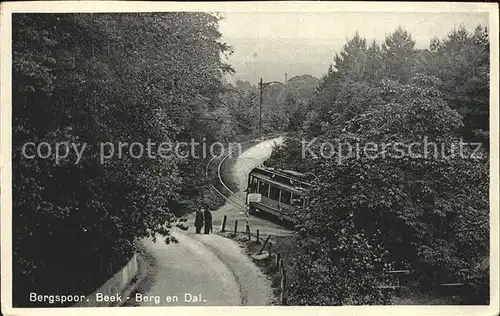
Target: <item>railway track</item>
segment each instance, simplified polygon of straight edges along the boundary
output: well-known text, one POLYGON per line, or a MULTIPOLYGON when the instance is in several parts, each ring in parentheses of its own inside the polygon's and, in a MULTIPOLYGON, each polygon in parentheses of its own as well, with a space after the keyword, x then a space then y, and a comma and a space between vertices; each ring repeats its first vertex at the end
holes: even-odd
POLYGON ((210 187, 218 194, 227 201, 246 211, 246 201, 239 196, 229 188, 222 178, 221 171, 223 163, 234 154, 234 149, 238 148, 239 144, 243 150, 251 146, 270 139, 278 137, 284 134, 280 133, 278 134, 272 134, 253 139, 234 145, 223 150, 223 151, 220 155, 212 157, 207 164, 205 176, 210 182, 210 187), (210 175, 210 171, 215 167, 215 177, 210 175), (218 188, 214 185, 213 180, 215 180, 220 187, 218 188))

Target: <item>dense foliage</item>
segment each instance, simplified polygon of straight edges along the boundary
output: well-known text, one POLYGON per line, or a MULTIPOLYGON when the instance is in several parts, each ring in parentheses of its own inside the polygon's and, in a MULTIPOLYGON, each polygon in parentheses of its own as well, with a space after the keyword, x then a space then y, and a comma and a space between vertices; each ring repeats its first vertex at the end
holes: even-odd
MULTIPOLYGON (((114 156, 101 162, 99 143, 147 143, 203 141, 231 141, 256 133, 259 119, 259 87, 247 82, 225 83, 222 76, 233 71, 222 59, 232 49, 221 41, 217 15, 202 13, 146 13, 136 14, 13 14, 13 247, 14 305, 27 305, 28 292, 86 294, 94 290, 130 257, 135 238, 162 235, 168 240, 170 219, 195 210, 206 197, 207 181, 203 178, 207 159, 195 155, 135 158, 126 146, 121 157, 114 156), (65 142, 76 144, 83 154, 79 157, 73 149, 66 158, 56 162, 54 152, 47 158, 26 158, 22 151, 26 142, 57 144, 65 142)), ((380 45, 356 34, 334 58, 334 64, 320 81, 308 75, 291 78, 285 85, 269 84, 263 92, 262 133, 288 128, 292 136, 270 161, 271 165, 315 174, 311 181, 318 185, 311 193, 309 207, 296 209, 303 252, 294 259, 300 274, 290 283, 290 304, 319 305, 372 304, 389 302, 391 293, 378 288, 386 281, 379 272, 381 268, 412 268, 414 280, 424 291, 442 282, 461 281, 469 286, 469 303, 488 303, 488 269, 484 265, 489 249, 488 161, 489 43, 487 30, 479 27, 471 33, 459 28, 444 39, 434 39, 427 50, 417 50, 409 32, 399 28, 380 45), (425 138, 446 148, 438 157, 399 157, 398 148, 388 146, 379 157, 357 156, 346 147, 325 157, 302 157, 301 139, 319 139, 310 149, 319 154, 322 141, 355 145, 399 143, 406 147, 425 138), (462 139, 483 142, 480 158, 472 158, 473 148, 465 147, 466 158, 451 155, 462 139)), ((429 148, 413 146, 413 154, 423 155, 429 148)), ((35 154, 32 146, 26 154, 35 154)))
MULTIPOLYGON (((134 239, 159 234, 167 236, 171 218, 191 211, 201 203, 206 184, 203 178, 206 160, 172 155, 167 158, 143 156, 137 159, 138 148, 132 155, 125 146, 121 157, 116 153, 101 164, 99 143, 138 142, 143 144, 188 141, 192 138, 209 144, 215 140, 227 140, 235 136, 236 123, 221 131, 218 120, 225 109, 218 99, 223 89, 223 74, 233 71, 221 59, 232 50, 219 39, 218 22, 220 17, 204 13, 145 13, 138 14, 13 14, 13 228, 14 304, 26 304, 29 292, 46 293, 90 293, 130 258, 134 239), (30 159, 22 154, 23 145, 27 142, 52 144, 52 155, 45 159, 38 157, 30 159), (88 144, 79 161, 74 151, 65 159, 55 162, 54 145, 63 142, 75 143, 80 150, 84 143, 88 144)), ((28 147, 27 155, 35 154, 33 147, 28 147)))
MULTIPOLYGON (((273 81, 269 83, 264 82, 262 101, 262 133, 270 133, 287 129, 295 129, 303 119, 302 115, 305 113, 307 105, 314 95, 319 84, 319 80, 309 75, 304 75, 291 78, 283 83, 273 81)), ((230 105, 230 112, 240 128, 240 132, 247 133, 251 131, 257 132, 259 124, 259 103, 260 93, 258 84, 252 85, 250 82, 238 80, 233 84, 227 83, 225 94, 223 98, 226 104, 230 105)))
POLYGON ((488 133, 489 80, 489 45, 487 29, 479 27, 472 34, 461 28, 453 31, 446 39, 432 41, 428 50, 417 50, 410 34, 399 28, 380 45, 374 42, 369 45, 358 33, 348 41, 324 77, 305 117, 296 133, 285 142, 285 146, 274 152, 269 164, 277 167, 313 173, 311 181, 318 186, 310 193, 310 206, 298 207, 296 215, 299 219, 298 232, 304 241, 303 253, 295 259, 304 275, 293 281, 289 304, 359 304, 388 303, 390 293, 381 291, 379 286, 384 283, 382 273, 374 274, 373 270, 407 268, 412 270, 412 281, 421 291, 433 291, 441 283, 466 283, 467 294, 463 298, 465 304, 487 304, 489 299, 488 267, 483 265, 489 254, 489 157, 487 149, 488 133), (462 139, 483 142, 482 149, 474 153, 475 146, 461 145, 462 139), (308 151, 304 151, 303 139, 308 143, 316 138, 308 151), (462 157, 458 149, 463 146, 462 157), (371 149, 365 152, 367 143, 371 149))

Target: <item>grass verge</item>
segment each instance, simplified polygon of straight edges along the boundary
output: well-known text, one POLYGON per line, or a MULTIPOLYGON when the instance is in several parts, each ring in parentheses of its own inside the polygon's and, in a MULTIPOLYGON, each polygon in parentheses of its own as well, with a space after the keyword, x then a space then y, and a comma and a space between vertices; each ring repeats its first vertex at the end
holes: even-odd
MULTIPOLYGON (((280 255, 287 274, 287 284, 291 284, 296 273, 294 273, 298 267, 294 266, 292 259, 297 247, 294 247, 295 241, 295 236, 272 236, 260 255, 259 253, 262 248, 267 236, 262 234, 257 242, 255 233, 251 235, 251 240, 249 240, 247 234, 239 232, 235 235, 234 232, 218 232, 221 236, 235 240, 244 250, 246 254, 261 270, 270 280, 272 289, 273 296, 271 299, 271 305, 282 305, 280 300, 281 288, 281 274, 276 259, 276 253, 280 251, 280 255), (269 255, 269 242, 271 245, 271 255, 269 255)), ((288 301, 289 305, 293 302, 288 301)))
MULTIPOLYGON (((266 235, 261 235, 257 243, 255 234, 251 234, 251 240, 248 240, 247 234, 239 231, 235 236, 233 232, 218 232, 221 236, 235 240, 244 250, 247 255, 261 270, 271 281, 272 290, 273 296, 271 300, 271 305, 282 305, 280 299, 281 290, 280 289, 281 277, 276 260, 276 253, 280 253, 287 276, 286 289, 287 305, 296 306, 305 304, 289 294, 290 287, 296 284, 300 284, 297 279, 297 271, 301 268, 295 259, 297 258, 302 250, 298 245, 298 236, 293 235, 289 236, 272 236, 269 241, 271 245, 271 256, 269 256, 269 247, 267 244, 261 255, 258 255, 267 237, 266 235)), ((393 297, 392 305, 458 305, 457 297, 446 297, 428 294, 423 293, 413 288, 404 287, 401 292, 393 297)))

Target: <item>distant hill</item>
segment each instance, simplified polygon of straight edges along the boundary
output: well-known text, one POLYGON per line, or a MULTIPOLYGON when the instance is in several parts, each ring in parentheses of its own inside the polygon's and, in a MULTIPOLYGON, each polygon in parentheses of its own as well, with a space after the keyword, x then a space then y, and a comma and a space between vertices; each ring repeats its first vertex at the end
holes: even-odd
MULTIPOLYGON (((287 99, 293 99, 296 106, 303 106, 308 104, 315 94, 321 80, 308 74, 291 77, 287 82, 286 87, 279 84, 272 84, 265 87, 263 94, 263 111, 271 110, 274 111, 286 108, 287 99)), ((234 84, 226 83, 225 86, 229 88, 244 92, 251 91, 258 91, 258 85, 247 81, 237 80, 234 84)), ((295 109, 287 109, 287 112, 293 111, 295 109)))
POLYGON ((315 93, 319 83, 319 79, 307 74, 304 75, 296 76, 288 80, 286 87, 278 84, 273 84, 266 87, 264 91, 263 102, 267 109, 282 109, 286 108, 286 99, 293 99, 296 105, 307 105, 315 93))
POLYGON ((307 74, 299 76, 296 76, 288 80, 287 85, 288 90, 287 93, 292 95, 295 100, 299 103, 306 104, 310 101, 315 93, 320 81, 319 79, 307 74))

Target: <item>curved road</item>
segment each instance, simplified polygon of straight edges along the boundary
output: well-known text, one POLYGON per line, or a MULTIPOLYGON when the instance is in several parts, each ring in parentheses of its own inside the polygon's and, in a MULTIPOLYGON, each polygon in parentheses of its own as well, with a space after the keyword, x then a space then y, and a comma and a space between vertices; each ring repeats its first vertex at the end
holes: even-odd
MULTIPOLYGON (((142 241, 150 265, 148 275, 135 292, 127 299, 125 306, 231 306, 241 305, 258 306, 269 305, 272 294, 270 281, 248 257, 243 253, 243 249, 234 241, 214 234, 207 235, 201 234, 194 234, 193 227, 194 218, 190 217, 187 223, 189 230, 185 232, 176 228, 172 230, 172 234, 180 243, 166 245, 159 237, 155 244, 150 238, 142 241)), ((260 164, 270 156, 273 146, 278 139, 263 142, 245 151, 237 160, 233 168, 233 175, 239 186, 240 191, 245 190, 247 175, 251 169, 260 164)), ((246 216, 243 210, 228 202, 218 210, 213 212, 214 229, 217 229, 223 215, 228 215, 229 222, 239 218, 244 221, 246 216)), ((290 233, 282 227, 252 216, 252 227, 259 227, 262 233, 283 234, 290 233)))
MULTIPOLYGON (((279 144, 284 140, 280 137, 271 140, 265 141, 246 150, 237 158, 232 169, 233 181, 238 185, 238 192, 234 192, 245 201, 246 195, 244 191, 247 187, 248 175, 253 168, 260 165, 271 156, 273 147, 279 144)), ((213 213, 213 217, 214 227, 220 226, 223 216, 227 214, 227 221, 228 225, 232 226, 235 220, 244 225, 247 219, 246 210, 234 205, 235 204, 229 202, 213 213)), ((270 234, 275 236, 279 235, 281 236, 290 235, 291 231, 279 225, 257 216, 249 215, 249 223, 253 232, 259 229, 261 235, 266 235, 270 234)), ((245 227, 241 226, 243 230, 245 227)))
POLYGON ((166 245, 160 238, 156 243, 149 239, 144 239, 142 243, 147 253, 148 260, 150 265, 147 278, 128 299, 124 306, 235 306, 242 305, 259 306, 268 305, 271 295, 270 282, 266 277, 243 252, 239 245, 232 240, 213 234, 208 235, 189 233, 174 229, 171 235, 178 239, 179 243, 166 245))

